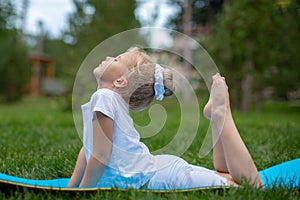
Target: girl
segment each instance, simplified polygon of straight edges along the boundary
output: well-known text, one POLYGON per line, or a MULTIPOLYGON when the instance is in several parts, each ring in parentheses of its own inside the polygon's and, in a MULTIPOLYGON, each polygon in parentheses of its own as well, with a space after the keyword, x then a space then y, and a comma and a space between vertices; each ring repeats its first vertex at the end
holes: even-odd
POLYGON ((172 96, 174 90, 172 72, 152 62, 149 56, 138 48, 132 48, 115 58, 108 57, 93 71, 99 86, 88 103, 82 106, 84 127, 84 143, 79 153, 75 168, 69 183, 68 187, 105 187, 147 189, 185 189, 199 187, 240 185, 243 179, 259 188, 262 184, 255 165, 238 132, 231 114, 228 91, 224 78, 217 74, 212 77, 213 81, 210 98, 204 109, 204 114, 211 122, 213 139, 216 143, 213 150, 213 158, 216 171, 209 170, 202 167, 191 165, 179 157, 168 155, 152 155, 145 144, 140 141, 140 137, 133 125, 133 121, 129 114, 129 109, 136 111, 144 109, 151 103, 154 97, 160 101, 165 96, 172 96))

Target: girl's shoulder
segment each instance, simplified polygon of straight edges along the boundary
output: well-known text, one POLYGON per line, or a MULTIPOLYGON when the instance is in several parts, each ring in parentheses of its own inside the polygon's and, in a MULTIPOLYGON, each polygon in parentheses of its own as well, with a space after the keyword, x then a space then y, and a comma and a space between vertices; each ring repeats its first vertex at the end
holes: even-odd
POLYGON ((91 102, 92 107, 95 106, 102 104, 100 105, 106 105, 110 107, 114 107, 115 108, 128 110, 128 106, 121 96, 116 92, 109 89, 102 88, 104 89, 99 89, 92 95, 91 99, 90 103, 91 102))
POLYGON ((104 88, 100 89, 96 90, 91 97, 91 102, 99 102, 99 101, 108 103, 110 104, 123 102, 124 101, 120 95, 116 92, 112 90, 104 88))

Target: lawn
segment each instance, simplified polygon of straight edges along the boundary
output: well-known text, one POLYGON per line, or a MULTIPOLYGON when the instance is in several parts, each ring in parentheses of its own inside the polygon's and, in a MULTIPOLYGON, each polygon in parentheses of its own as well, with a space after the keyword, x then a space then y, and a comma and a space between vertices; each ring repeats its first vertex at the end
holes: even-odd
MULTIPOLYGON (((26 97, 23 102, 6 105, 0 105, 0 172, 16 176, 37 179, 47 179, 61 177, 70 177, 75 163, 77 154, 82 143, 76 131, 71 112, 62 112, 57 99, 26 97)), ((259 170, 266 168, 279 163, 300 157, 300 107, 291 106, 286 103, 269 103, 264 105, 262 113, 255 113, 243 114, 233 113, 242 136, 259 170)), ((214 191, 208 191, 184 193, 169 193, 163 194, 130 190, 126 191, 101 191, 94 193, 83 193, 71 194, 59 192, 53 193, 42 191, 37 193, 32 191, 5 193, 0 192, 0 199, 63 199, 67 198, 84 199, 197 199, 295 199, 299 196, 299 190, 292 190, 285 188, 262 190, 257 190, 246 185, 244 188, 214 191)), ((158 134, 150 138, 143 139, 146 144, 153 150, 165 145, 172 139, 177 129, 179 112, 177 102, 171 99, 163 104, 167 111, 168 120, 162 134, 158 134)), ((201 159, 198 154, 203 136, 202 130, 206 130, 208 126, 207 120, 201 120, 199 131, 190 148, 181 156, 189 162, 209 168, 213 168, 211 153, 201 159)), ((149 123, 149 117, 147 112, 133 114, 134 119, 141 125, 149 123)))

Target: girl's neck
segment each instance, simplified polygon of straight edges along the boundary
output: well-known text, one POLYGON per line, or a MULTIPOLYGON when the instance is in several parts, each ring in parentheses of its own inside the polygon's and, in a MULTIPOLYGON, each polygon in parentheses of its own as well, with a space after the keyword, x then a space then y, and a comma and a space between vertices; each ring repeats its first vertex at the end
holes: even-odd
POLYGON ((105 82, 99 83, 98 84, 97 90, 100 89, 105 89, 103 88, 109 89, 114 91, 114 89, 113 84, 109 83, 111 84, 105 82))
POLYGON ((108 89, 113 91, 117 93, 123 98, 126 103, 129 103, 129 99, 124 97, 125 96, 121 95, 120 91, 115 87, 114 86, 113 84, 109 83, 100 83, 102 84, 98 84, 97 90, 102 89, 108 89))

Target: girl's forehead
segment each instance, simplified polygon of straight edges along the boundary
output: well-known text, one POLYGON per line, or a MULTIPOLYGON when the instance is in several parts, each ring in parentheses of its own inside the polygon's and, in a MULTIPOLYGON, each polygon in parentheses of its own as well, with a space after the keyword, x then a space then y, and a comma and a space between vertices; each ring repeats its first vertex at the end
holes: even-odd
POLYGON ((125 59, 129 59, 131 55, 132 52, 125 52, 120 54, 116 57, 121 57, 125 59))

